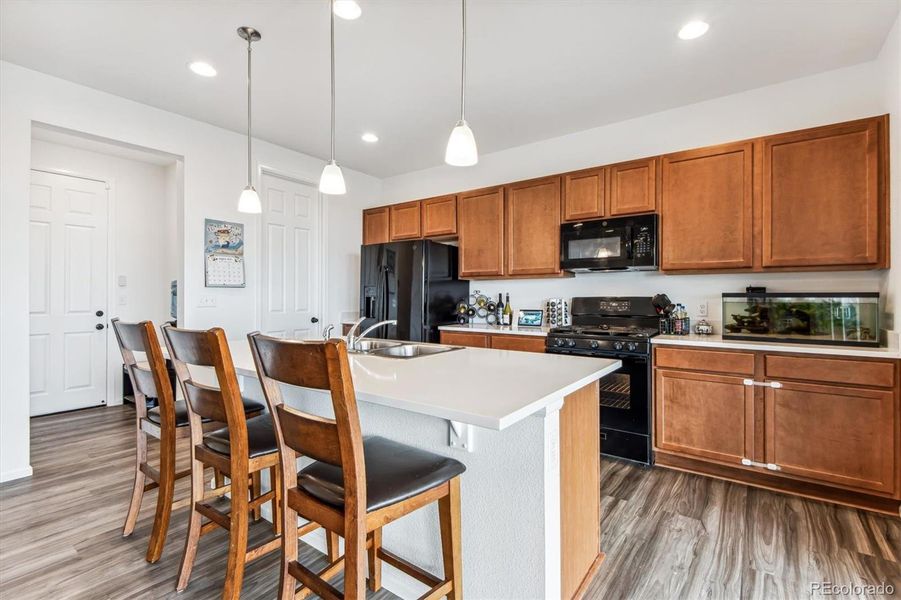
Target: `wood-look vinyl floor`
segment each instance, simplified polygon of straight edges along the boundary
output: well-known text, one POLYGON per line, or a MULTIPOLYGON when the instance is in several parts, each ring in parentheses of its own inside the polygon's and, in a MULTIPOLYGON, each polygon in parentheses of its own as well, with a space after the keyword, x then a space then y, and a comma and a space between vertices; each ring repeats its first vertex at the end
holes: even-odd
MULTIPOLYGON (((646 469, 607 459, 602 464, 603 526, 602 545, 608 557, 585 595, 591 599, 635 600, 836 598, 811 592, 811 582, 894 584, 896 598, 901 598, 901 520, 660 468, 646 469)), ((60 598, 94 599, 155 598, 218 598, 221 592, 227 536, 222 530, 203 537, 190 586, 185 593, 175 595, 174 584, 184 540, 187 508, 174 513, 163 558, 154 566, 143 561, 156 492, 148 492, 136 532, 129 538, 121 538, 121 528, 131 488, 134 456, 133 411, 129 406, 93 409, 32 419, 32 478, 0 485, 0 597, 5 599, 60 598)), ((242 596, 249 599, 273 599, 276 594, 278 556, 276 552, 247 565, 242 596)), ((324 556, 308 546, 302 549, 302 562, 315 567, 325 566, 324 556)), ((267 524, 252 525, 251 543, 271 535, 267 524)), ((187 479, 177 485, 176 499, 187 493, 187 479)), ((370 596, 377 600, 394 597, 384 591, 370 596)), ((861 594, 855 597, 876 598, 885 596, 861 594)))

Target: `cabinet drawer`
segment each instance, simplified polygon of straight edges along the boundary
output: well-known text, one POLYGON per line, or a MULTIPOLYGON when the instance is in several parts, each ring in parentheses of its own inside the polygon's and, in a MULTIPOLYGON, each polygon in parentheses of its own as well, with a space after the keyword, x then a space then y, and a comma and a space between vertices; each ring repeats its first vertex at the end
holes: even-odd
POLYGON ((754 376, 754 354, 750 352, 740 352, 707 350, 684 348, 657 347, 655 351, 655 366, 719 373, 728 373, 754 376))
POLYGON ((440 331, 440 340, 442 344, 472 347, 485 348, 489 348, 489 336, 485 334, 465 333, 460 332, 440 331))
POLYGON ((505 350, 509 350, 544 353, 545 349, 545 338, 536 336, 535 337, 510 335, 492 335, 490 339, 490 347, 494 349, 505 350))
POLYGON ((820 383, 831 383, 893 388, 895 381, 895 365, 890 362, 882 362, 842 359, 789 356, 768 354, 765 358, 766 377, 772 379, 785 379, 804 380, 820 383))

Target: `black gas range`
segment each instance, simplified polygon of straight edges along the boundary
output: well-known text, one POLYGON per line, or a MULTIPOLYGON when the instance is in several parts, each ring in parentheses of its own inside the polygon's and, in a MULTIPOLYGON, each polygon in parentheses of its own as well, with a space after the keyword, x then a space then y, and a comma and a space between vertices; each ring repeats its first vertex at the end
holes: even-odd
POLYGON ((660 317, 650 297, 573 297, 571 308, 572 326, 552 328, 547 336, 546 352, 619 359, 623 366, 600 381, 599 403, 601 408, 600 429, 602 454, 650 465, 654 462, 651 450, 651 355, 650 338, 658 334, 660 317))

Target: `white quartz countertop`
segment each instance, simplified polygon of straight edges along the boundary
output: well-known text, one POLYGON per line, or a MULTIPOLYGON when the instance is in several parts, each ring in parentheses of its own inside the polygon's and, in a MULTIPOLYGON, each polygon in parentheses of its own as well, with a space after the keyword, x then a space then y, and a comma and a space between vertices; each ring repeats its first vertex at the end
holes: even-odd
MULTIPOLYGON (((408 359, 388 358, 362 354, 349 354, 356 393, 358 400, 496 430, 501 430, 562 400, 567 395, 620 368, 621 361, 607 359, 475 348, 464 348, 447 352, 408 359)), ((256 378, 257 374, 247 339, 228 341, 237 374, 256 378)))
POLYGON ((901 359, 901 350, 895 346, 875 348, 803 344, 746 341, 740 340, 724 340, 721 334, 703 335, 691 334, 686 336, 672 335, 659 335, 651 338, 652 344, 659 345, 692 346, 728 349, 737 349, 842 356, 893 359, 901 359))
POLYGON ((508 326, 491 325, 484 323, 472 323, 468 324, 447 325, 439 326, 439 330, 446 331, 453 331, 471 333, 518 335, 541 337, 546 337, 550 328, 545 326, 539 327, 520 327, 516 325, 508 326))

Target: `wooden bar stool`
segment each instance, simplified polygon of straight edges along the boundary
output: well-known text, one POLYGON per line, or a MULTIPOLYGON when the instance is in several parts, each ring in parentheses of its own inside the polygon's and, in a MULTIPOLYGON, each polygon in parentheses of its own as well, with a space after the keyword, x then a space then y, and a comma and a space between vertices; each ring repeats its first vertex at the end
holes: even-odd
POLYGON ((325 599, 365 599, 364 568, 368 566, 370 591, 380 589, 382 560, 431 587, 423 598, 433 599, 445 596, 452 600, 463 598, 460 538, 460 477, 466 467, 458 461, 375 436, 362 437, 346 345, 342 340, 303 342, 279 339, 255 333, 248 336, 261 383, 275 423, 284 478, 281 482, 284 526, 296 522, 297 515, 345 538, 345 554, 316 574, 298 562, 297 536, 288 532, 284 537, 279 599, 284 600, 314 593, 325 599), (444 578, 438 578, 381 547, 381 527, 436 500, 438 504, 444 569, 444 578), (335 418, 329 419, 299 411, 284 405, 280 384, 330 391, 335 418), (343 594, 327 581, 343 569, 345 582, 343 594), (296 473, 296 461, 302 454, 317 461, 296 473))
MULTIPOLYGON (((165 326, 161 329, 186 402, 191 435, 192 502, 186 543, 177 583, 177 591, 183 591, 188 585, 200 537, 218 527, 228 530, 230 535, 223 599, 239 598, 245 564, 281 546, 281 472, 272 420, 268 413, 247 419, 242 403, 237 377, 224 332, 221 328, 196 331, 165 326), (274 538, 248 549, 248 516, 251 512, 258 520, 260 507, 267 502, 272 502, 274 538), (211 490, 204 489, 203 473, 206 466, 214 467, 231 480, 228 485, 211 490), (189 367, 213 367, 218 388, 197 382, 192 375, 189 367), (265 469, 270 469, 272 490, 261 494, 259 474, 265 469), (225 512, 214 507, 209 501, 230 493, 230 510, 225 512), (227 423, 227 427, 205 434, 201 425, 203 419, 227 423)), ((314 522, 301 528, 303 534, 318 528, 314 522)), ((296 519, 294 527, 289 529, 297 536, 296 519)))

